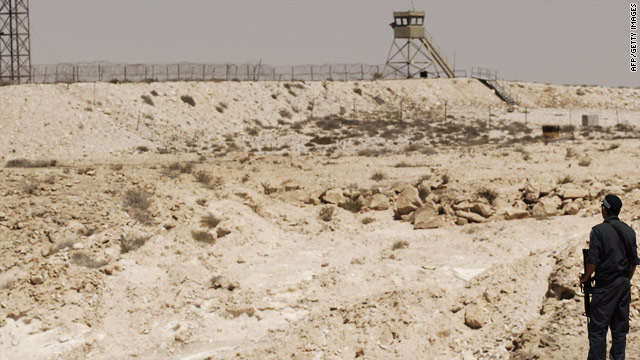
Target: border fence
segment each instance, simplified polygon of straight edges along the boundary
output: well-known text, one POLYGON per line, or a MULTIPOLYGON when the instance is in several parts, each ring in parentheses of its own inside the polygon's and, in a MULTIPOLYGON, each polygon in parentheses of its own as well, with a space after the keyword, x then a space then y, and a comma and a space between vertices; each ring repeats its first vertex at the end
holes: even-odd
POLYGON ((350 64, 341 64, 276 66, 260 64, 208 64, 188 63, 166 64, 125 64, 91 63, 84 64, 33 65, 29 82, 38 84, 55 83, 102 82, 137 82, 168 81, 292 81, 296 80, 313 81, 331 80, 342 81, 374 80, 383 78, 384 65, 350 64))

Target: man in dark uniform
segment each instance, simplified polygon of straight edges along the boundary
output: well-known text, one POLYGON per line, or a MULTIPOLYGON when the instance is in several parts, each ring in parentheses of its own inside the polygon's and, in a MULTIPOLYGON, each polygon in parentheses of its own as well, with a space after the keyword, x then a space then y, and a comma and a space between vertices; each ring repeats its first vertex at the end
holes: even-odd
POLYGON ((629 329, 630 281, 634 274, 636 265, 640 264, 637 253, 636 235, 632 229, 618 218, 622 205, 620 198, 614 195, 607 195, 602 202, 601 209, 604 222, 593 227, 590 236, 589 250, 586 259, 586 272, 580 279, 581 284, 591 280, 591 275, 595 272, 595 286, 592 290, 591 311, 590 323, 588 327, 589 347, 588 360, 606 360, 606 336, 610 327, 612 335, 612 343, 609 355, 610 360, 625 360, 626 337, 629 329))

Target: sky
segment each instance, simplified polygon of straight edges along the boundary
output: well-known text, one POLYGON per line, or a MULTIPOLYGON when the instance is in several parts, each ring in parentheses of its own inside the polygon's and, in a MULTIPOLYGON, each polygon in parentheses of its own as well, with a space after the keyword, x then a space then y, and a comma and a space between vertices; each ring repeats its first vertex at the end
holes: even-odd
POLYGON ((547 83, 640 87, 640 73, 630 73, 630 1, 610 0, 437 0, 367 0, 30 0, 32 63, 37 64, 74 63, 96 61, 119 63, 172 63, 184 61, 202 63, 258 63, 280 65, 355 63, 384 64, 393 38, 393 30, 387 25, 393 21, 392 11, 426 10, 426 29, 451 62, 455 57, 455 68, 469 70, 473 67, 495 68, 504 79, 547 83))

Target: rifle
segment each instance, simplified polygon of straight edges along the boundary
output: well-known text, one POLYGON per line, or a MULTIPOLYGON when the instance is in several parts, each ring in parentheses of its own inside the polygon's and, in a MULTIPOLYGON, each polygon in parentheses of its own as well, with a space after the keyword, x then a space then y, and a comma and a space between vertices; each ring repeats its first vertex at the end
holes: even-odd
MULTIPOLYGON (((584 311, 583 316, 587 317, 587 325, 589 325, 590 317, 591 313, 590 312, 590 307, 592 288, 592 283, 593 279, 589 279, 589 281, 580 284, 581 291, 584 295, 584 311)), ((587 268, 587 262, 586 262, 589 250, 590 249, 582 249, 583 256, 584 272, 582 275, 586 274, 587 268)))

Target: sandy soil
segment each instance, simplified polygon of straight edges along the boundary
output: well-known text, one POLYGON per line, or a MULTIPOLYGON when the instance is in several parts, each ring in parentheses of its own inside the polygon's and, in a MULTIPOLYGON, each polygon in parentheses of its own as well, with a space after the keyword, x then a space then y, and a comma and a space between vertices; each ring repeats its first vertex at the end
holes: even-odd
MULTIPOLYGON (((0 87, 0 158, 7 166, 0 171, 0 360, 9 359, 423 359, 584 359, 588 343, 577 276, 581 269, 581 254, 591 227, 599 222, 599 202, 604 193, 618 193, 624 200, 622 219, 637 228, 640 223, 639 139, 640 90, 511 83, 521 105, 509 108, 476 80, 453 80, 299 83, 181 83, 38 85, 0 87), (574 127, 582 114, 600 114, 602 127, 574 127), (542 124, 562 125, 558 139, 541 137, 542 124), (190 95, 195 107, 180 99, 190 95)), ((629 350, 640 346, 640 295, 634 279, 629 350)))

